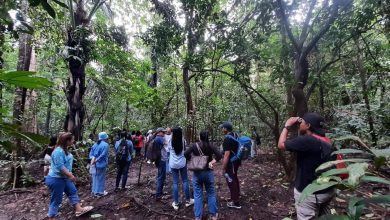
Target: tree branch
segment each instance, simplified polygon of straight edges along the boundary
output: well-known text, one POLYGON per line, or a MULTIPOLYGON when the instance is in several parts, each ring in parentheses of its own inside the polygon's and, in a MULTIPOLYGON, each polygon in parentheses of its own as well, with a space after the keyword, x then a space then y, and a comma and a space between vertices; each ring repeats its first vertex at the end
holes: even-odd
POLYGON ((296 39, 293 34, 291 28, 291 26, 289 22, 286 14, 285 13, 285 6, 283 1, 281 0, 277 0, 278 5, 279 5, 280 10, 280 15, 282 24, 285 28, 288 36, 294 47, 296 51, 296 52, 300 53, 302 49, 302 47, 299 47, 299 46, 296 39))
POLYGON ((299 38, 299 46, 302 47, 303 47, 305 41, 308 35, 309 31, 309 23, 313 13, 314 8, 317 2, 317 0, 312 0, 307 14, 305 20, 301 34, 299 38))

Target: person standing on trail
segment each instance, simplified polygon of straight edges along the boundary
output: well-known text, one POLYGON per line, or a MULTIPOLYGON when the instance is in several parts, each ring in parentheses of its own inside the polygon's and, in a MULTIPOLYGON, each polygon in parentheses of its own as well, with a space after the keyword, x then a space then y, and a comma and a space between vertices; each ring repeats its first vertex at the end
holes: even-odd
POLYGON ((90 162, 89 168, 92 179, 91 184, 91 192, 93 196, 95 196, 97 192, 96 189, 96 167, 94 163, 95 157, 93 156, 97 153, 96 152, 98 146, 97 142, 93 144, 90 150, 89 156, 90 162))
POLYGON ((239 135, 235 132, 233 132, 233 125, 229 122, 225 122, 219 126, 225 136, 223 143, 223 150, 224 154, 223 159, 223 166, 222 173, 226 179, 227 184, 229 188, 231 196, 231 200, 227 204, 228 207, 231 208, 241 209, 240 200, 239 202, 240 193, 240 189, 238 175, 237 176, 239 166, 241 166, 241 161, 240 159, 230 162, 232 157, 237 154, 239 146, 237 139, 239 135))
POLYGON ((170 153, 170 152, 172 148, 172 132, 171 128, 167 127, 169 128, 166 128, 166 132, 164 137, 165 143, 165 145, 164 146, 167 153, 167 156, 168 160, 166 162, 166 170, 167 168, 166 172, 168 173, 171 173, 171 170, 169 165, 170 153))
POLYGON ((135 135, 133 139, 136 152, 136 157, 141 156, 141 151, 144 146, 144 138, 141 132, 140 131, 136 131, 135 135))
POLYGON ((95 165, 96 169, 96 173, 93 182, 95 182, 95 189, 94 196, 99 198, 108 194, 105 190, 105 186, 106 172, 108 165, 109 146, 107 142, 108 138, 108 136, 106 132, 100 132, 98 136, 100 140, 95 144, 97 144, 96 148, 91 156, 93 157, 92 162, 91 160, 91 165, 95 165))
POLYGON ((212 220, 216 220, 218 217, 218 210, 216 194, 215 187, 215 179, 213 169, 215 163, 221 160, 222 156, 219 150, 210 144, 209 139, 209 133, 206 131, 202 131, 199 136, 200 142, 195 143, 190 145, 184 154, 187 160, 190 161, 192 155, 197 156, 203 155, 208 157, 207 161, 208 165, 205 169, 201 170, 194 171, 192 178, 195 205, 194 206, 194 212, 196 220, 202 219, 203 213, 203 186, 205 187, 207 194, 208 203, 207 204, 209 212, 212 220))
POLYGON ((156 200, 158 201, 162 199, 163 193, 163 188, 165 184, 166 174, 166 162, 168 159, 166 150, 164 146, 165 141, 164 138, 166 130, 166 129, 162 128, 158 128, 156 132, 156 136, 154 140, 153 147, 152 151, 158 151, 158 158, 154 161, 156 166, 158 170, 156 181, 156 200))
POLYGON ((76 217, 80 216, 92 210, 93 208, 92 206, 88 206, 84 207, 81 206, 79 197, 75 186, 76 178, 72 173, 73 160, 73 156, 68 150, 69 146, 73 145, 74 141, 74 136, 68 132, 61 135, 60 134, 57 146, 54 150, 51 155, 52 159, 50 169, 48 175, 45 179, 45 183, 49 188, 51 192, 51 197, 49 206, 48 211, 48 218, 53 219, 58 214, 59 208, 62 202, 64 192, 68 198, 71 205, 74 206, 75 210, 76 217))
POLYGON ((279 138, 278 147, 279 149, 297 153, 297 168, 294 186, 294 196, 297 215, 298 220, 304 220, 315 219, 322 215, 331 214, 329 205, 335 194, 334 188, 329 188, 315 193, 311 195, 305 200, 300 203, 298 203, 301 193, 304 189, 307 186, 316 179, 316 175, 315 170, 323 163, 330 160, 331 148, 330 139, 325 136, 325 131, 323 127, 325 121, 323 117, 316 113, 306 113, 302 118, 296 117, 292 117, 287 120, 279 138), (299 124, 299 136, 289 140, 287 140, 288 133, 294 124, 299 124))
POLYGON ((144 148, 144 158, 146 161, 150 163, 149 159, 148 161, 147 158, 147 154, 148 150, 151 150, 147 148, 149 147, 148 146, 150 142, 151 141, 152 141, 154 137, 153 136, 153 131, 151 130, 149 130, 146 135, 146 138, 144 148))
POLYGON ((185 200, 186 198, 185 206, 188 207, 194 204, 194 200, 190 196, 190 191, 188 179, 187 167, 186 163, 187 163, 185 156, 184 158, 185 143, 182 132, 182 129, 179 127, 173 129, 172 134, 172 147, 170 150, 169 166, 172 172, 173 182, 173 197, 174 201, 173 201, 172 205, 175 210, 179 210, 179 179, 181 175, 183 190, 185 194, 185 200))
POLYGON ((119 184, 122 178, 122 185, 121 189, 125 189, 128 176, 129 169, 132 158, 133 150, 133 145, 131 141, 127 139, 127 133, 126 131, 122 131, 120 135, 121 139, 116 142, 114 148, 115 146, 116 158, 117 171, 116 184, 115 191, 119 191, 119 184))
POLYGON ((50 169, 51 161, 51 155, 53 151, 56 146, 57 140, 58 139, 57 136, 52 136, 50 139, 49 145, 47 146, 41 156, 42 158, 43 156, 44 164, 44 177, 46 177, 47 176, 50 169))
POLYGON ((260 147, 261 143, 261 138, 259 134, 257 133, 256 128, 257 127, 253 126, 251 128, 251 135, 252 143, 251 152, 250 154, 252 159, 256 157, 257 155, 257 149, 260 147))

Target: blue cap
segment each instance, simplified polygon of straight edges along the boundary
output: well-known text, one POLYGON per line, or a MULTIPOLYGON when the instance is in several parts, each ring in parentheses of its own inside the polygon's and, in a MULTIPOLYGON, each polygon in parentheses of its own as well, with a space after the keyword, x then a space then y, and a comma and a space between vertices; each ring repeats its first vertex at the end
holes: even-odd
POLYGON ((108 136, 106 132, 101 132, 98 134, 99 140, 104 140, 108 139, 108 136))

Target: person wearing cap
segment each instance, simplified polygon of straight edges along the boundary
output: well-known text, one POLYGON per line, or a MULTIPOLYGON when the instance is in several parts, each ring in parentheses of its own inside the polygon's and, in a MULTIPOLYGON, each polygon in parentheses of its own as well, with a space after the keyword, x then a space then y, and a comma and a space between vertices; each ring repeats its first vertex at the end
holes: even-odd
POLYGON ((239 145, 237 141, 230 137, 238 138, 239 135, 235 132, 233 132, 233 125, 229 122, 225 122, 219 126, 225 136, 222 144, 224 153, 223 160, 223 172, 222 174, 226 177, 228 174, 229 178, 225 178, 230 191, 231 197, 231 201, 228 202, 227 205, 230 208, 241 209, 240 201, 240 189, 238 175, 237 176, 239 166, 241 165, 241 160, 236 160, 233 162, 231 162, 231 158, 238 152, 239 145))
POLYGON ((166 174, 166 161, 168 160, 167 156, 167 152, 164 146, 165 142, 164 136, 167 129, 163 128, 158 128, 156 131, 156 136, 154 140, 154 149, 160 149, 160 158, 158 158, 155 162, 155 164, 158 169, 156 181, 156 199, 157 201, 161 200, 161 199, 163 195, 163 188, 165 184, 166 174))
POLYGON ((108 136, 106 132, 101 132, 98 134, 99 140, 96 144, 95 147, 92 147, 93 151, 91 149, 90 159, 91 157, 91 165, 93 165, 96 167, 96 171, 94 175, 92 192, 94 196, 99 198, 100 197, 107 195, 107 193, 105 190, 105 186, 106 170, 108 166, 108 158, 109 146, 107 142, 108 138, 108 136))
POLYGON ((297 168, 294 186, 294 196, 297 215, 298 220, 302 220, 315 219, 322 215, 331 214, 329 205, 335 194, 334 189, 330 188, 317 192, 311 195, 305 200, 299 203, 298 202, 300 196, 305 187, 312 183, 316 178, 316 174, 315 170, 323 163, 329 160, 331 151, 330 138, 328 142, 322 141, 327 139, 325 136, 324 124, 325 120, 317 113, 306 113, 302 118, 296 117, 292 117, 287 120, 279 139, 278 146, 279 149, 297 153, 297 168), (299 136, 291 139, 287 140, 288 133, 294 124, 299 124, 299 136))

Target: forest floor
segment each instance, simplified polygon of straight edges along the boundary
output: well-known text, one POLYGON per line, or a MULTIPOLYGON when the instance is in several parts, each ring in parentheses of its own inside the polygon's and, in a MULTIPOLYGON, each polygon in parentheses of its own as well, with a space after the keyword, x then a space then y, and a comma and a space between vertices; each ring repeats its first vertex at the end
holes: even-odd
MULTIPOLYGON (((171 207, 172 199, 171 193, 172 179, 170 175, 167 176, 167 181, 164 189, 166 198, 158 202, 154 200, 156 168, 152 165, 143 162, 142 172, 140 185, 137 184, 139 166, 142 160, 136 160, 131 166, 127 185, 130 186, 124 191, 114 193, 115 175, 115 170, 109 173, 106 182, 106 188, 109 194, 103 198, 95 199, 90 196, 90 183, 84 183, 78 184, 79 195, 83 204, 94 206, 94 210, 78 218, 74 217, 73 210, 65 197, 57 219, 118 219, 122 220, 135 219, 154 219, 158 220, 169 219, 194 219, 193 207, 186 208, 182 205, 177 212, 171 207)), ((216 187, 220 219, 248 220, 255 219, 283 219, 284 217, 295 218, 295 213, 292 186, 285 182, 275 155, 269 153, 260 155, 254 160, 245 161, 239 171, 239 175, 241 190, 242 210, 233 210, 226 207, 226 202, 230 196, 226 181, 220 174, 221 164, 217 166, 215 171, 216 177, 216 187)), ((47 186, 40 184, 33 187, 12 191, 7 191, 0 193, 0 219, 45 219, 50 198, 47 186)), ((390 219, 390 207, 374 206, 365 210, 366 217, 372 219, 390 219)), ((376 193, 389 194, 389 188, 373 188, 369 185, 365 185, 358 193, 368 196, 376 193)), ((347 203, 345 197, 348 193, 337 196, 333 203, 339 213, 345 210, 347 203)), ((205 201, 204 219, 207 219, 207 206, 205 201)), ((39 173, 39 166, 35 172, 39 173)))

